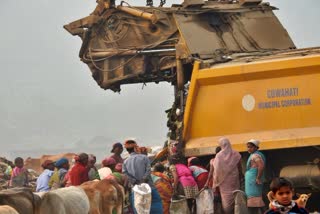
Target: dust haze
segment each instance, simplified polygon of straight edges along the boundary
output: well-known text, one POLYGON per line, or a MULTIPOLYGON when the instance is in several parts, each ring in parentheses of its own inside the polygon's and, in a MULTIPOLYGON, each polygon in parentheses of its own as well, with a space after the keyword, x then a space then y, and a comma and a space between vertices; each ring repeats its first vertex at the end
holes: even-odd
MULTIPOLYGON (((0 18, 2 22, 2 27, 0 39, 0 62, 1 66, 0 91, 0 138, 1 150, 0 155, 11 159, 17 156, 28 157, 37 157, 43 154, 49 154, 72 151, 77 152, 83 151, 97 155, 99 160, 110 153, 111 145, 117 141, 121 142, 128 137, 135 137, 140 144, 147 146, 162 145, 166 138, 167 131, 165 110, 171 107, 173 100, 173 88, 169 83, 151 84, 144 86, 140 84, 123 86, 120 94, 100 89, 91 76, 89 68, 79 60, 78 55, 81 43, 79 37, 73 37, 63 29, 63 25, 88 15, 92 12, 96 4, 94 0, 69 0, 65 1, 33 0, 29 1, 9 0, 2 0, 0 4, 0 18)), ((275 13, 289 33, 298 48, 320 46, 320 29, 318 21, 320 17, 318 10, 320 4, 319 0, 294 1, 290 0, 271 0, 271 4, 279 8, 275 13)), ((144 1, 127 1, 132 5, 144 5, 144 1)), ((171 5, 172 1, 167 3, 166 7, 171 5)), ((160 3, 154 0, 155 5, 160 3)))

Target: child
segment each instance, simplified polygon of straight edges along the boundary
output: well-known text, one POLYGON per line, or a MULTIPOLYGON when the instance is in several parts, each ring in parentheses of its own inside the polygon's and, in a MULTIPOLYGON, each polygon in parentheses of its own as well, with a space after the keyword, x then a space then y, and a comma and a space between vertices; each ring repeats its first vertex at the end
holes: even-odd
POLYGON ((265 212, 265 214, 288 214, 292 213, 303 214, 308 214, 309 212, 305 210, 305 209, 298 206, 292 199, 294 193, 293 192, 293 187, 292 183, 288 180, 284 178, 280 177, 281 178, 276 178, 271 182, 270 187, 271 190, 273 194, 273 197, 275 200, 271 202, 271 209, 265 212))
POLYGON ((11 178, 9 184, 10 187, 21 187, 28 186, 28 172, 26 168, 24 168, 24 161, 21 157, 17 157, 14 162, 15 164, 15 166, 12 172, 11 178))

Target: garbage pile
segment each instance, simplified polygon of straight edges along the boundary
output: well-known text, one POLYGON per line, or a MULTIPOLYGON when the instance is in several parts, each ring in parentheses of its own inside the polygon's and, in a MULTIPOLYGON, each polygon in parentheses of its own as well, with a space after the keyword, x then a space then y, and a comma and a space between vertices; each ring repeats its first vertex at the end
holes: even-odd
MULTIPOLYGON (((0 190, 7 189, 9 188, 9 184, 12 172, 12 170, 14 167, 14 163, 4 157, 0 157, 0 190)), ((40 173, 32 169, 28 169, 28 175, 29 187, 30 187, 35 190, 36 186, 36 181, 39 176, 40 173)))

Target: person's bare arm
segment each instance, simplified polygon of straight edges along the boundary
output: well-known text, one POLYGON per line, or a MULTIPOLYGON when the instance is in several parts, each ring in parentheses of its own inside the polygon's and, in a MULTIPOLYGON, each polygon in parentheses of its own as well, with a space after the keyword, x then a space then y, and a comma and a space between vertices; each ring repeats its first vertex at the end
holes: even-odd
POLYGON ((170 167, 170 170, 173 177, 173 188, 175 193, 176 193, 178 189, 178 185, 179 181, 178 175, 174 166, 174 170, 173 168, 172 170, 173 167, 170 167))
POLYGON ((264 168, 264 164, 260 157, 258 158, 256 158, 255 161, 256 162, 258 171, 256 179, 256 183, 258 184, 262 184, 261 178, 263 173, 264 168))
POLYGON ((208 187, 210 179, 213 177, 213 173, 214 169, 212 163, 211 165, 211 160, 210 162, 210 168, 207 180, 205 186, 204 185, 205 188, 208 187))
POLYGON ((238 165, 239 177, 242 178, 244 176, 243 173, 242 169, 241 158, 240 161, 239 160, 237 167, 238 165))

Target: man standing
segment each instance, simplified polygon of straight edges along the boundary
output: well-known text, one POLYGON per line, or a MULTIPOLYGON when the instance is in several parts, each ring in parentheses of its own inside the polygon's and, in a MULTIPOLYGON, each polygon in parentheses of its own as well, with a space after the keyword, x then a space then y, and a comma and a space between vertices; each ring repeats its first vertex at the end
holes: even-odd
POLYGON ((122 159, 121 155, 123 151, 123 147, 121 143, 117 142, 118 143, 113 144, 113 149, 112 147, 111 153, 115 153, 111 156, 109 157, 113 158, 116 162, 116 164, 119 163, 123 163, 123 157, 122 159))
MULTIPOLYGON (((159 194, 152 181, 151 176, 151 166, 149 158, 145 155, 136 153, 135 150, 138 146, 134 140, 127 140, 125 143, 125 147, 130 155, 124 162, 123 167, 123 172, 128 178, 129 186, 132 187, 137 184, 148 183, 152 190, 152 201, 150 213, 155 214, 162 214, 163 212, 162 202, 159 194)), ((130 193, 130 197, 132 206, 134 205, 133 197, 134 199, 133 193, 130 193)), ((133 208, 135 213, 137 211, 133 208)))

